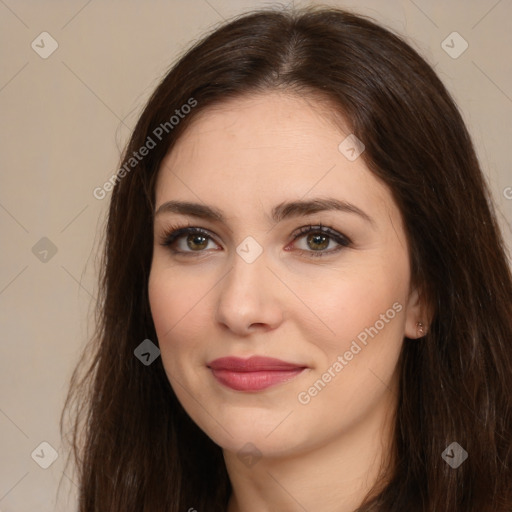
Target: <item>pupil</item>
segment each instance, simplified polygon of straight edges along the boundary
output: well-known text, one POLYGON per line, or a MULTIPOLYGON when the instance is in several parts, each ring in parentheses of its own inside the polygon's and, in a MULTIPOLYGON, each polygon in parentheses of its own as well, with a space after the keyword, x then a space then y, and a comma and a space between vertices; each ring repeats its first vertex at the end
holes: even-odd
POLYGON ((308 239, 308 245, 310 245, 310 248, 315 249, 325 249, 328 245, 329 240, 327 236, 326 235, 318 234, 314 234, 309 236, 308 239), (309 243, 311 240, 316 246, 321 245, 321 247, 312 247, 309 243))
POLYGON ((202 249, 206 247, 207 245, 207 240, 205 236, 201 235, 190 235, 187 239, 187 244, 190 249, 202 249))

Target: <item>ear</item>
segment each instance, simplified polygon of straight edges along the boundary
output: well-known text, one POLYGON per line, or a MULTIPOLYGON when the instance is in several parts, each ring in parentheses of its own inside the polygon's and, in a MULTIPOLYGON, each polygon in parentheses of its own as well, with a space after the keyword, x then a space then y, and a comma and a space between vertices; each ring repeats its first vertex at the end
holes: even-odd
POLYGON ((416 287, 410 293, 406 309, 405 326, 405 330, 404 334, 407 338, 416 339, 424 337, 429 330, 432 317, 430 309, 424 301, 420 292, 416 287))

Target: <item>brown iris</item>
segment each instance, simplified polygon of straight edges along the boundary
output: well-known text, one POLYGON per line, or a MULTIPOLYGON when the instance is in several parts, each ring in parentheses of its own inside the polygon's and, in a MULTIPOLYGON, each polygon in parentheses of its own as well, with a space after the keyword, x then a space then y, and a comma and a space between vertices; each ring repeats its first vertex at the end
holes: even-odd
POLYGON ((206 248, 208 244, 208 239, 206 236, 199 234, 192 234, 188 236, 187 237, 187 246, 192 250, 200 250, 206 248))
POLYGON ((329 242, 329 237, 325 235, 319 233, 315 233, 307 236, 307 243, 310 248, 316 250, 320 250, 324 249, 328 246, 329 242), (312 244, 316 245, 316 247, 315 248, 312 244))

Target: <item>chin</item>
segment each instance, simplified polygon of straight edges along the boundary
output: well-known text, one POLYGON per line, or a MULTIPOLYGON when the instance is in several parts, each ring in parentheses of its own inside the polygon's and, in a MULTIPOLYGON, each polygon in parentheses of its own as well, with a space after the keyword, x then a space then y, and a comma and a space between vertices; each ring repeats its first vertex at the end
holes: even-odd
POLYGON ((290 423, 286 425, 281 423, 286 414, 269 414, 262 416, 262 412, 256 411, 252 414, 246 410, 230 416, 225 415, 217 419, 221 425, 210 421, 206 424, 199 424, 200 428, 218 445, 223 449, 237 454, 241 451, 249 450, 253 447, 263 456, 267 457, 278 456, 284 456, 291 453, 298 447, 307 443, 306 433, 304 429, 290 423))

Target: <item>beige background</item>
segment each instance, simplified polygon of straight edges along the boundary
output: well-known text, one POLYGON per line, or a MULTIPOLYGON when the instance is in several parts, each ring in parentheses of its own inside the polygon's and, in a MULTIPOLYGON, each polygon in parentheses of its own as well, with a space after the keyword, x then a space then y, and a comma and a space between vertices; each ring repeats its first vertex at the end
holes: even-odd
MULTIPOLYGON (((95 200, 92 192, 116 171, 120 151, 142 105, 162 75, 179 54, 209 28, 234 14, 273 3, 245 0, 100 1, 28 1, 0 0, 0 106, 2 114, 1 140, 0 215, 2 265, 0 269, 0 318, 2 335, 0 369, 0 512, 45 512, 75 509, 73 473, 68 469, 63 477, 65 457, 58 429, 58 421, 72 368, 91 330, 91 311, 96 291, 95 274, 100 232, 109 199, 95 200), (60 455, 48 469, 41 468, 30 455, 43 441, 49 443, 60 455), (44 60, 30 46, 44 30, 58 42, 58 49, 44 60), (44 253, 46 236, 58 251, 44 253), (58 499, 57 486, 63 479, 58 499)), ((371 16, 404 35, 427 58, 454 95, 470 128, 500 212, 507 243, 511 245, 512 177, 511 165, 512 63, 511 0, 435 0, 337 1, 323 3, 350 8, 371 16), (470 46, 455 60, 440 47, 443 40, 456 30, 470 46)), ((48 461, 49 448, 36 450, 35 460, 48 461)))

